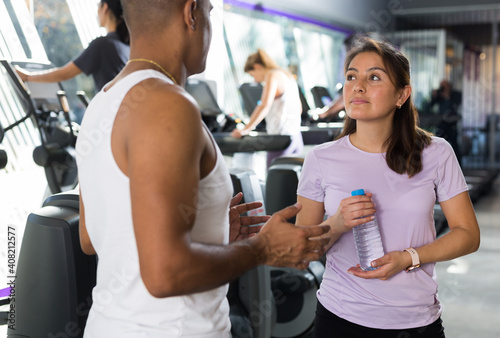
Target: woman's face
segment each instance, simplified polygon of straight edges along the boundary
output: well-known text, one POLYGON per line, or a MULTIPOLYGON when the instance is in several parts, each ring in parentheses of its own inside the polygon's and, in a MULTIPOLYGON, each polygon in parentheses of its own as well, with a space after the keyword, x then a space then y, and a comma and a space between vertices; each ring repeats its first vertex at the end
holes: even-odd
POLYGON ((265 69, 262 65, 258 64, 255 64, 253 70, 248 71, 248 75, 249 74, 254 78, 255 82, 256 82, 260 83, 264 81, 265 77, 265 69))
POLYGON ((345 76, 344 99, 347 114, 353 119, 367 121, 384 119, 392 123, 392 118, 397 106, 404 103, 401 98, 402 91, 396 89, 390 78, 381 56, 373 52, 363 52, 354 57, 349 65, 345 76))

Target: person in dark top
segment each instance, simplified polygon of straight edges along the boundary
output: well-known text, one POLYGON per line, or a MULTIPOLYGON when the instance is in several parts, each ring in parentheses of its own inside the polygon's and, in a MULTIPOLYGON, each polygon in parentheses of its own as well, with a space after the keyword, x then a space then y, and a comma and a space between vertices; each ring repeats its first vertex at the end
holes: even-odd
POLYGON ((130 51, 128 30, 123 17, 123 12, 120 0, 101 0, 98 6, 98 16, 100 26, 105 28, 108 33, 106 36, 99 37, 92 41, 87 48, 79 55, 64 66, 42 71, 30 72, 16 66, 16 70, 22 81, 37 82, 59 82, 71 79, 83 72, 87 75, 92 75, 95 85, 97 91, 100 91, 105 84, 109 82, 118 74, 128 61, 130 51))
POLYGON ((432 90, 431 100, 426 110, 430 111, 437 108, 437 112, 441 117, 441 119, 436 126, 435 135, 446 139, 452 147, 460 164, 462 159, 462 154, 459 141, 459 131, 458 124, 461 118, 459 111, 460 106, 462 102, 462 92, 454 90, 451 83, 446 80, 442 80, 439 89, 432 90))

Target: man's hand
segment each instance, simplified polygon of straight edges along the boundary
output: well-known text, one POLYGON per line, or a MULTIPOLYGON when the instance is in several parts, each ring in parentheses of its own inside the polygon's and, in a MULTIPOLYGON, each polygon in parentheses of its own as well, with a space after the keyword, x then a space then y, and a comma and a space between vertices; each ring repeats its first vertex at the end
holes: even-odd
POLYGON ((262 202, 255 202, 240 204, 243 196, 241 192, 232 198, 230 205, 229 214, 230 230, 229 241, 232 242, 251 237, 260 231, 261 226, 255 226, 258 224, 264 223, 270 219, 270 216, 239 216, 243 213, 262 207, 262 202))
POLYGON ((249 240, 260 240, 257 245, 261 245, 261 250, 264 254, 264 260, 266 265, 282 267, 291 267, 299 269, 306 269, 311 261, 319 260, 324 253, 329 242, 330 238, 327 236, 319 237, 325 234, 330 230, 330 226, 326 225, 308 226, 297 226, 286 221, 294 216, 301 210, 301 204, 295 204, 279 211, 275 213, 267 223, 262 228, 260 234, 249 240))

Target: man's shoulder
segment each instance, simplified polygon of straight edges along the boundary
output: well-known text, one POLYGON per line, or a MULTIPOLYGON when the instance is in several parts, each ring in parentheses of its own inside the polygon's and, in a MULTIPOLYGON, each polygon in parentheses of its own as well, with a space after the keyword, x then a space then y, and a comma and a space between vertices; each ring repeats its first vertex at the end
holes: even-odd
POLYGON ((161 78, 152 77, 143 80, 132 88, 127 95, 132 96, 135 101, 143 101, 143 105, 161 104, 165 104, 162 110, 170 110, 175 111, 180 109, 187 110, 193 110, 199 113, 199 109, 196 102, 183 87, 177 85, 173 85, 169 82, 161 78))
POLYGON ((196 103, 192 98, 182 87, 173 85, 162 79, 158 78, 148 78, 134 86, 126 95, 123 100, 120 109, 126 112, 135 112, 130 122, 134 124, 161 124, 167 128, 186 128, 188 129, 197 128, 201 120, 200 112, 196 103))

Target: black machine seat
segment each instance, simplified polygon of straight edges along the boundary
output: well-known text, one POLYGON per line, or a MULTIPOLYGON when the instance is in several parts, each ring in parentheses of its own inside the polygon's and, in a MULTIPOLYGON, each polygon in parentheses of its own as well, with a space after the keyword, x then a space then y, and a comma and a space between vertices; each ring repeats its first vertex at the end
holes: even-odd
POLYGON ((89 309, 92 303, 91 291, 96 282, 96 256, 86 256, 80 248, 78 227, 79 219, 79 197, 78 192, 72 191, 52 196, 47 199, 41 209, 30 214, 28 218, 18 262, 16 285, 16 295, 14 305, 16 309, 16 319, 15 330, 9 329, 7 338, 64 336, 82 337, 89 309))
MULTIPOLYGON (((301 158, 277 158, 269 168, 266 181, 266 211, 271 214, 297 202, 297 189, 301 171, 303 159, 301 158)), ((295 218, 290 221, 295 223, 295 218)))

